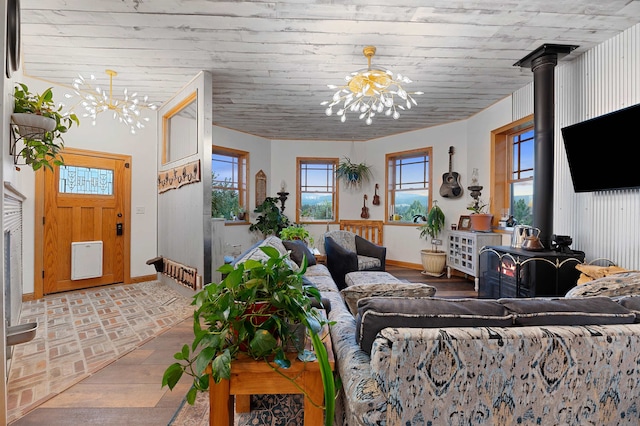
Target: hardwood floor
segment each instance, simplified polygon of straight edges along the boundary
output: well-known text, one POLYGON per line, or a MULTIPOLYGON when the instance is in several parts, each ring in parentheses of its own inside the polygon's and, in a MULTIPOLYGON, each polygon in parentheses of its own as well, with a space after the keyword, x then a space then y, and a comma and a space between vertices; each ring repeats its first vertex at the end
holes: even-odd
MULTIPOLYGON (((191 383, 186 375, 173 391, 160 387, 163 370, 174 361, 173 354, 179 350, 182 344, 192 340, 192 320, 189 318, 135 350, 46 402, 23 417, 10 424, 14 426, 41 426, 109 425, 155 426, 168 424, 179 407, 191 383)), ((387 271, 398 278, 412 282, 426 283, 437 287, 436 296, 450 298, 476 297, 473 281, 461 277, 437 278, 422 275, 420 271, 391 266, 387 266, 387 271)))

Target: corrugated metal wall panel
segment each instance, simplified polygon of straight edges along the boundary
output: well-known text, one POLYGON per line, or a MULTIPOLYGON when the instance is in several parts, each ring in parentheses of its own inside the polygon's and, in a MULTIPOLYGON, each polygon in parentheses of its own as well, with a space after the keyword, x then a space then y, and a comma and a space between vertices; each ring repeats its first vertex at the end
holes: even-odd
MULTIPOLYGON (((554 233, 572 235, 574 241, 573 248, 585 251, 588 260, 603 257, 614 261, 621 266, 631 269, 640 269, 640 190, 624 190, 574 194, 561 133, 563 127, 632 105, 640 103, 640 23, 568 63, 561 60, 556 70, 555 153, 554 233)), ((594 173, 598 173, 597 151, 601 149, 619 149, 621 155, 630 154, 629 146, 616 145, 615 141, 601 141, 597 146, 585 144, 585 148, 594 151, 594 173)))
POLYGON ((516 121, 533 113, 533 98, 534 100, 533 81, 531 83, 524 87, 513 93, 512 100, 512 120, 516 121))

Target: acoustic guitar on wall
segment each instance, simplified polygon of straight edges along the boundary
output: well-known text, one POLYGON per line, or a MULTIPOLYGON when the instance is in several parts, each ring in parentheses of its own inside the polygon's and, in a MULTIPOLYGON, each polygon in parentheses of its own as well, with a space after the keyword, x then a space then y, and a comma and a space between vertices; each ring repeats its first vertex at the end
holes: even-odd
POLYGON ((458 198, 463 194, 463 190, 460 184, 460 177, 458 173, 452 171, 452 157, 454 153, 454 148, 452 145, 449 149, 449 171, 443 174, 443 182, 440 188, 439 192, 442 197, 449 198, 458 198))
POLYGON ((375 190, 373 199, 372 204, 378 206, 376 205, 380 205, 380 198, 378 194, 379 185, 376 182, 375 186, 375 190))
POLYGON ((361 214, 361 218, 366 219, 367 219, 370 217, 369 213, 369 209, 366 205, 367 198, 368 198, 366 194, 364 196, 363 202, 363 206, 361 214))

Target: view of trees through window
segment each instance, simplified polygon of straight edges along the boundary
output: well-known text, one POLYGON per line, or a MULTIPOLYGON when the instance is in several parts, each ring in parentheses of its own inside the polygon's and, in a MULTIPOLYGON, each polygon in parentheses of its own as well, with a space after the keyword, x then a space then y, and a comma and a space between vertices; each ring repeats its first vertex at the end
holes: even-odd
POLYGON ((300 194, 298 205, 299 221, 303 222, 316 221, 333 221, 335 217, 334 211, 335 201, 335 169, 337 160, 331 159, 322 160, 322 159, 311 160, 307 159, 298 159, 299 186, 300 194))
POLYGON ((523 225, 533 225, 533 219, 532 215, 533 199, 534 154, 534 129, 528 129, 524 131, 511 136, 512 146, 512 177, 510 181, 511 189, 511 198, 510 211, 517 223, 523 225))
POLYGON ((431 147, 421 150, 387 155, 388 173, 388 182, 387 199, 390 200, 388 208, 389 219, 393 221, 411 222, 416 215, 426 216, 430 203, 430 191, 431 171, 430 167, 431 147))
POLYGON ((246 181, 245 177, 246 173, 247 153, 233 150, 227 150, 223 148, 214 147, 212 158, 212 199, 211 203, 212 213, 212 217, 223 217, 228 221, 237 220, 239 213, 244 212, 246 203, 246 181))

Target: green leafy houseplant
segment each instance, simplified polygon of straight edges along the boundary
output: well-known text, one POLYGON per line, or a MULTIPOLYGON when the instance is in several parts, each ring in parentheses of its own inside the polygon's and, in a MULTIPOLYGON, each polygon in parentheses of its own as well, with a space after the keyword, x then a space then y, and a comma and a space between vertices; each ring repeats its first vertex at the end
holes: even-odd
POLYGON ((364 163, 355 164, 348 158, 344 156, 344 160, 340 162, 335 172, 337 180, 342 180, 347 187, 358 188, 360 187, 363 181, 369 181, 372 176, 371 167, 364 163))
POLYGON ((305 244, 309 245, 313 245, 314 241, 310 234, 302 225, 297 224, 293 224, 281 230, 279 235, 282 240, 302 240, 305 244))
MULTIPOLYGON (((437 201, 434 201, 432 207, 428 213, 424 224, 419 227, 420 233, 420 238, 429 239, 427 238, 437 239, 440 232, 444 229, 445 221, 445 216, 441 208, 437 205, 437 201)), ((438 252, 437 245, 434 245, 432 240, 432 246, 434 252, 438 252)))
POLYGON ((257 218, 257 222, 250 225, 249 230, 252 231, 260 231, 265 237, 269 235, 277 235, 290 224, 288 217, 282 213, 279 207, 277 206, 278 198, 272 197, 267 197, 261 205, 257 206, 254 212, 259 214, 257 218))
POLYGON ((488 205, 479 198, 475 198, 467 208, 467 210, 471 211, 475 214, 486 214, 486 209, 488 205))
POLYGON ((31 93, 25 84, 19 83, 14 87, 14 114, 12 118, 15 124, 20 114, 33 114, 49 118, 53 121, 49 130, 37 132, 24 127, 18 127, 18 132, 21 137, 24 146, 17 155, 21 156, 27 165, 31 166, 34 171, 44 167, 52 170, 54 165, 63 165, 63 159, 58 155, 65 145, 61 135, 66 133, 73 123, 80 124, 76 114, 61 114, 62 106, 56 106, 53 100, 52 88, 48 88, 41 94, 31 93))
POLYGON ((320 293, 315 287, 303 285, 302 276, 306 270, 306 262, 297 273, 291 269, 286 261, 288 255, 281 256, 276 249, 267 246, 260 249, 269 257, 266 261, 249 260, 235 266, 224 265, 218 270, 227 277, 218 284, 212 283, 195 295, 192 304, 196 306, 194 313, 194 339, 190 346, 186 344, 174 356, 177 361, 167 368, 163 376, 162 385, 173 389, 184 373, 193 377, 193 386, 187 395, 187 401, 192 405, 198 391, 208 390, 210 382, 207 366, 211 366, 211 376, 215 382, 230 378, 232 361, 242 354, 268 362, 274 370, 284 375, 280 370, 288 368, 291 364, 285 353, 287 342, 294 338, 292 324, 301 323, 307 329, 317 358, 324 387, 326 425, 331 425, 334 416, 336 387, 325 347, 319 335, 321 328, 327 323, 311 305, 312 297, 320 301, 320 293))

